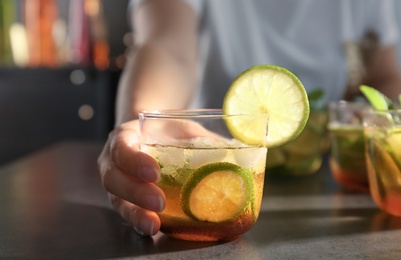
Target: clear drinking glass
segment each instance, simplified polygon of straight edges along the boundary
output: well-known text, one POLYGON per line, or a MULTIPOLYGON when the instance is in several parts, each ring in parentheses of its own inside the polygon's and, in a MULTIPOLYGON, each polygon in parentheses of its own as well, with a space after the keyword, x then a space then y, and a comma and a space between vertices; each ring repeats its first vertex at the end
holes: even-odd
POLYGON ((381 209, 390 214, 401 217, 401 110, 375 111, 371 110, 364 113, 363 120, 366 149, 367 168, 370 185, 370 190, 373 198, 376 203, 381 209))
POLYGON ((270 148, 266 168, 269 175, 273 177, 296 176, 301 176, 313 174, 321 167, 324 153, 328 150, 327 131, 328 114, 327 109, 323 108, 321 109, 311 109, 308 121, 304 129, 298 137, 293 141, 281 147, 274 148, 270 148))
MULTIPOLYGON (((184 240, 205 241, 232 240, 249 230, 255 223, 258 217, 262 200, 267 149, 261 145, 245 145, 233 137, 227 127, 240 120, 266 120, 267 127, 267 115, 224 115, 220 109, 196 110, 146 111, 140 112, 140 144, 141 150, 156 159, 160 166, 161 172, 161 179, 157 184, 164 192, 166 196, 166 206, 163 212, 159 213, 161 221, 161 231, 168 236, 184 240)), ((267 138, 267 129, 261 129, 262 138, 267 138)))
POLYGON ((367 175, 366 164, 364 149, 364 140, 362 120, 363 113, 368 107, 367 103, 359 102, 352 102, 340 101, 338 102, 333 102, 329 104, 329 123, 328 127, 331 139, 331 143, 329 159, 330 168, 334 179, 340 184, 346 188, 353 191, 369 192, 369 184, 367 175))

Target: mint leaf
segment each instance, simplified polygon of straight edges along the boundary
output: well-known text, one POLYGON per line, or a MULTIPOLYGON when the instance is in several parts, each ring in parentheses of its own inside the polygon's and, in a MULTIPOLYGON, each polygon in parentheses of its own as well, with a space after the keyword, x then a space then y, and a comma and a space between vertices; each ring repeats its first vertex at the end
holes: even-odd
POLYGON ((322 97, 323 99, 324 94, 324 90, 320 88, 318 89, 316 89, 310 92, 308 92, 308 97, 309 101, 319 101, 322 97))
POLYGON ((320 88, 309 92, 307 94, 310 107, 313 110, 318 110, 320 109, 325 105, 323 104, 324 90, 320 88))

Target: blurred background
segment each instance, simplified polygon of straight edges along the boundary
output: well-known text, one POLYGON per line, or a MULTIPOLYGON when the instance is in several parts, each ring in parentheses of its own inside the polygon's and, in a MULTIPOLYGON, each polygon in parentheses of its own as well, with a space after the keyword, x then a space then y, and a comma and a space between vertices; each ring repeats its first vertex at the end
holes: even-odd
POLYGON ((128 0, 111 1, 107 0, 0 0, 0 166, 35 150, 64 139, 104 140, 113 125, 114 117, 114 97, 120 74, 125 62, 125 54, 131 43, 131 39, 127 12, 128 0))
MULTIPOLYGON (((105 140, 114 123, 114 99, 119 78, 125 63, 126 54, 132 43, 127 15, 128 0, 0 0, 0 165, 7 163, 21 156, 61 140, 72 139, 92 140, 96 141, 105 140)), ((401 1, 395 1, 399 16, 397 18, 401 27, 401 1)), ((398 49, 398 56, 401 64, 401 43, 398 49)))

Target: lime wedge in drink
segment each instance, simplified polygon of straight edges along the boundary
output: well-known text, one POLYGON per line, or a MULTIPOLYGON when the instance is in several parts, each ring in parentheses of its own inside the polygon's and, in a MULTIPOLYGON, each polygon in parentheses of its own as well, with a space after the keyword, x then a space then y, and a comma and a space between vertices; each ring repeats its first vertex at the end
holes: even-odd
POLYGON ((239 75, 232 83, 224 98, 223 107, 224 114, 251 114, 256 116, 254 118, 248 117, 226 120, 227 127, 235 138, 246 144, 259 144, 269 148, 281 146, 295 139, 302 131, 309 117, 309 104, 307 95, 302 83, 293 73, 284 68, 272 65, 258 65, 250 68, 239 75), (266 138, 266 127, 268 127, 268 134, 266 138), (266 117, 259 116, 266 115, 266 117))
POLYGON ((360 85, 360 90, 364 95, 373 107, 378 110, 387 110, 392 108, 393 107, 392 102, 391 100, 379 91, 378 90, 371 87, 364 85, 360 85))
POLYGON ((401 128, 396 128, 398 129, 392 129, 388 131, 386 140, 387 146, 386 146, 388 151, 390 155, 393 159, 395 163, 398 167, 399 171, 401 171, 401 128))
POLYGON ((234 164, 225 162, 204 165, 191 174, 184 184, 181 191, 181 207, 186 214, 191 217, 201 221, 216 222, 221 222, 233 219, 249 205, 253 199, 253 178, 251 173, 234 164))
POLYGON ((399 172, 399 166, 397 165, 397 161, 394 160, 394 156, 392 156, 391 151, 384 140, 373 140, 369 143, 374 147, 370 147, 376 152, 372 153, 369 153, 369 157, 368 164, 371 164, 374 168, 376 172, 380 173, 380 177, 378 176, 373 180, 369 180, 377 185, 382 186, 388 186, 388 187, 399 184, 395 183, 394 184, 394 180, 398 180, 400 178, 394 178, 394 173, 399 172))

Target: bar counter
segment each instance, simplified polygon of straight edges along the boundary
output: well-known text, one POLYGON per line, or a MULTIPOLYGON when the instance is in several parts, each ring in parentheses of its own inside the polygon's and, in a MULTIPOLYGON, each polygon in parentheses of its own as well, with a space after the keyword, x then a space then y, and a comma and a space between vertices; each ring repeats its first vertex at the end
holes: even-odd
POLYGON ((238 259, 242 260, 273 259, 401 259, 401 218, 393 217, 379 210, 372 200, 369 194, 347 192, 333 181, 326 160, 318 172, 310 176, 300 178, 276 180, 267 177, 261 212, 257 223, 252 229, 239 238, 231 242, 211 243, 181 241, 169 238, 160 233, 153 237, 143 237, 136 234, 110 206, 105 191, 101 186, 96 164, 96 160, 102 148, 102 143, 67 141, 56 144, 0 167, 0 259, 238 259))

